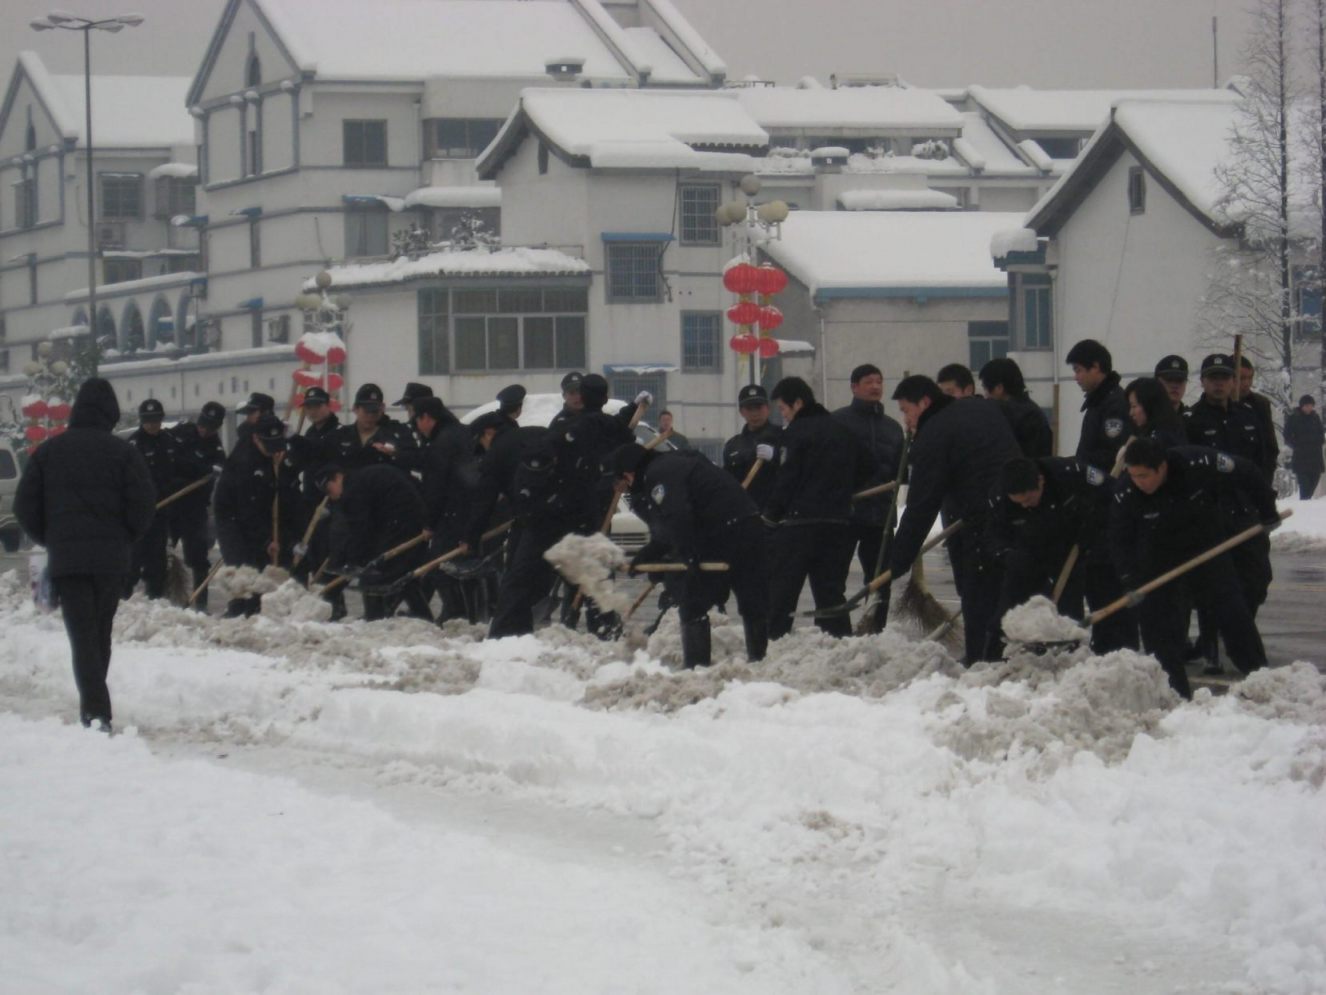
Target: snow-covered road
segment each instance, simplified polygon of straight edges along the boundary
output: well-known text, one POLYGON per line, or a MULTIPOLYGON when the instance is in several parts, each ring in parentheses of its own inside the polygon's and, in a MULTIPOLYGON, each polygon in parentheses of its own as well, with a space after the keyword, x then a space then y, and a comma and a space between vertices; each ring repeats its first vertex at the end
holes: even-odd
POLYGON ((110 740, 63 723, 77 709, 59 617, 35 613, 13 574, 0 579, 0 798, 0 991, 407 992, 1321 992, 1326 982, 1326 678, 1306 664, 1253 677, 1236 694, 1180 706, 1152 661, 1131 654, 1022 661, 964 675, 941 648, 898 635, 839 643, 800 629, 754 672, 739 659, 740 628, 719 625, 714 649, 731 660, 708 673, 679 675, 667 668, 678 641, 669 625, 634 652, 559 630, 493 643, 409 621, 334 626, 281 619, 213 620, 136 599, 122 607, 112 682, 122 734, 110 740))

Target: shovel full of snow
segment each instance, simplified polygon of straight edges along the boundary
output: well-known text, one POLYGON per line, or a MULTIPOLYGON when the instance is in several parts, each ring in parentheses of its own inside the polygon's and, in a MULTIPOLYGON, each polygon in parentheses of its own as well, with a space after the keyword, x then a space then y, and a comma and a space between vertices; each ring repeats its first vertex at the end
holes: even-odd
POLYGON ((1094 625, 1123 609, 1137 605, 1146 595, 1247 541, 1270 530, 1293 514, 1292 509, 1281 510, 1276 521, 1251 526, 1123 595, 1114 601, 1090 613, 1081 623, 1059 616, 1048 599, 1040 599, 1042 611, 1035 611, 1036 605, 1022 617, 1016 608, 1004 617, 1005 635, 1008 643, 1028 652, 1039 653, 1076 646, 1089 638, 1094 625))

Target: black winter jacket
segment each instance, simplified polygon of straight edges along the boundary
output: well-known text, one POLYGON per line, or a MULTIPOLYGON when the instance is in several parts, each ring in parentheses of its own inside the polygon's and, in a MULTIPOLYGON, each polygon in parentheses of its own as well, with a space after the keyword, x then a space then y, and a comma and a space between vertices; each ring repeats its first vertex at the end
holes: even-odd
POLYGON ((363 467, 384 464, 395 465, 409 470, 413 467, 414 451, 414 438, 409 426, 384 415, 377 426, 374 434, 365 441, 361 439, 356 423, 352 420, 338 428, 329 441, 328 451, 348 475, 363 467), (374 448, 379 442, 393 448, 385 451, 374 448))
MULTIPOLYGON (((394 466, 379 465, 362 468, 352 475, 346 475, 342 496, 334 505, 330 531, 332 564, 337 565, 364 566, 385 552, 419 535, 428 524, 424 500, 407 472, 394 466)), ((410 562, 409 558, 400 558, 402 566, 410 562)))
POLYGON ((111 433, 121 414, 112 388, 105 380, 95 379, 83 383, 72 410, 68 431, 39 445, 29 461, 15 495, 14 512, 22 528, 36 543, 47 547, 51 577, 87 574, 128 574, 132 544, 148 530, 155 513, 156 492, 145 461, 134 446, 111 433))
POLYGON ((650 527, 652 539, 667 548, 683 561, 699 559, 739 522, 759 514, 755 503, 732 477, 694 449, 657 454, 649 453, 637 472, 630 494, 630 506, 650 527))
POLYGON ((481 534, 494 524, 499 498, 506 498, 506 517, 515 516, 519 521, 533 518, 564 517, 557 496, 556 466, 552 450, 552 436, 549 430, 538 426, 517 427, 513 422, 510 427, 501 429, 479 461, 477 486, 464 531, 464 541, 477 551, 481 534))
POLYGON ((1033 460, 1053 456, 1053 432, 1043 411, 1027 394, 1016 397, 1006 397, 996 402, 1007 419, 1023 455, 1033 460))
POLYGON ((277 514, 282 550, 288 549, 298 538, 295 534, 299 493, 297 473, 282 461, 278 472, 274 469, 272 459, 259 451, 249 436, 235 447, 225 465, 215 490, 214 503, 218 539, 224 561, 232 566, 245 565, 261 568, 270 562, 267 551, 273 528, 273 501, 279 496, 277 514))
POLYGON ((779 457, 782 445, 782 429, 767 421, 760 429, 753 431, 748 427, 726 441, 723 453, 723 467, 740 483, 744 480, 757 459, 756 446, 768 444, 774 451, 773 461, 764 463, 746 491, 761 510, 766 507, 776 488, 778 476, 779 457))
POLYGON ((420 468, 423 497, 427 511, 429 527, 450 545, 460 541, 478 485, 479 474, 472 432, 447 411, 431 437, 422 437, 425 443, 420 451, 420 468))
MULTIPOLYGON (((899 423, 884 413, 882 404, 869 402, 854 398, 850 404, 833 412, 833 417, 852 431, 861 447, 868 455, 873 465, 873 471, 863 486, 870 486, 893 481, 896 477, 904 439, 903 429, 899 423)), ((883 526, 892 502, 890 494, 853 502, 852 519, 854 523, 873 526, 883 526)))
POLYGON ((308 426, 303 433, 291 436, 288 441, 289 449, 287 459, 292 469, 301 474, 301 493, 305 503, 316 505, 322 500, 322 494, 316 484, 316 472, 320 467, 338 460, 337 435, 343 427, 335 413, 330 413, 323 421, 308 426))
POLYGON ((159 500, 169 496, 185 484, 191 481, 192 477, 183 478, 177 463, 179 443, 176 436, 162 427, 154 436, 141 427, 130 435, 129 441, 143 457, 153 481, 159 500))
POLYGON ((905 508, 889 553, 890 567, 896 575, 909 570, 941 510, 947 524, 961 518, 975 534, 979 534, 1003 463, 1021 454, 1009 424, 987 399, 971 397, 960 399, 945 398, 931 406, 920 419, 909 459, 909 484, 905 508))
POLYGON ((1314 411, 1311 415, 1299 408, 1286 418, 1284 431, 1286 442, 1292 449, 1292 466, 1296 474, 1322 473, 1324 468, 1323 445, 1326 445, 1326 434, 1321 417, 1314 411))
POLYGON ((849 523, 852 513, 851 494, 871 478, 873 467, 871 458, 852 431, 835 418, 819 402, 804 407, 784 430, 777 485, 765 511, 769 517, 785 525, 812 524, 830 522, 849 523))
MULTIPOLYGON (((207 437, 200 435, 197 426, 191 422, 182 422, 170 430, 176 441, 175 464, 180 488, 197 480, 210 476, 223 466, 226 458, 219 434, 215 433, 207 437)), ((195 519, 204 517, 211 499, 215 481, 210 485, 206 485, 174 502, 175 514, 178 520, 195 519)))
POLYGON ((1112 370, 1097 388, 1086 396, 1081 409, 1084 413, 1076 457, 1108 473, 1112 470, 1119 450, 1136 431, 1129 415, 1127 396, 1120 384, 1120 375, 1112 370))
POLYGON ((586 410, 564 422, 556 432, 549 430, 558 463, 562 503, 577 530, 595 531, 599 528, 612 491, 612 481, 604 472, 603 463, 616 448, 636 441, 627 421, 598 410, 586 410))
POLYGON ((1085 556, 1103 545, 1115 482, 1101 470, 1072 457, 1047 457, 1036 461, 1045 483, 1041 499, 1036 508, 1023 508, 1001 493, 993 496, 986 531, 987 548, 992 556, 1009 566, 1016 559, 1045 577, 1057 577, 1072 546, 1077 543, 1085 556))

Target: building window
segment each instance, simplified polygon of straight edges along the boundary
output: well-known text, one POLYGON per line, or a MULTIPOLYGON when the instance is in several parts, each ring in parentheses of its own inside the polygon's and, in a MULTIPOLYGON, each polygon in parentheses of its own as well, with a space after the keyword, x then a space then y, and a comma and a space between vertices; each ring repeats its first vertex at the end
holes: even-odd
POLYGON ((508 370, 549 370, 585 367, 586 363, 588 292, 586 287, 514 288, 432 289, 420 290, 417 297, 420 374, 508 370))
POLYGON ((102 262, 103 274, 103 283, 108 284, 113 284, 142 279, 142 263, 141 259, 123 258, 103 258, 102 262))
POLYGON ((251 311, 250 322, 251 320, 251 344, 255 349, 264 346, 264 325, 263 312, 256 308, 251 311))
POLYGON ((449 321, 449 291, 425 288, 417 293, 419 346, 419 371, 421 375, 446 374, 450 372, 449 321))
POLYGON ((344 120, 343 125, 343 162, 346 167, 367 167, 384 166, 388 165, 387 150, 387 122, 383 120, 344 120))
POLYGON ((179 253, 166 256, 166 272, 171 274, 185 272, 202 272, 198 254, 179 253))
MULTIPOLYGON (((261 135, 256 126, 248 131, 247 152, 248 150, 247 175, 259 175, 262 171, 261 135)), ((260 109, 254 111, 255 115, 262 113, 260 109)))
POLYGON ((608 303, 657 302, 662 298, 661 258, 665 243, 655 242, 605 242, 605 259, 607 298, 608 303))
POLYGON ((262 77, 260 61, 256 53, 250 55, 247 63, 246 72, 246 86, 253 88, 260 86, 262 77))
POLYGON ((425 134, 425 157, 430 158, 476 158, 495 138, 503 123, 503 119, 472 119, 446 118, 442 119, 430 119, 424 122, 425 134))
POLYGON ((17 227, 25 229, 33 227, 37 220, 37 192, 36 179, 33 175, 16 182, 13 186, 15 197, 15 219, 17 227))
POLYGON ((721 372, 722 364, 721 340, 723 316, 721 312, 707 312, 683 311, 681 317, 681 355, 683 372, 721 372))
POLYGON ((375 210, 350 210, 345 213, 345 258, 372 256, 385 256, 388 251, 388 220, 386 212, 375 210))
POLYGON ((135 173, 100 173, 100 218, 110 220, 136 220, 141 218, 143 214, 142 175, 135 173))
POLYGON ((720 231, 716 215, 721 196, 721 187, 717 184, 683 184, 680 188, 680 232, 682 245, 720 245, 720 231))
POLYGON ((29 283, 29 301, 30 305, 35 305, 38 303, 39 295, 37 261, 35 254, 29 254, 28 259, 29 283))
POLYGON ((1007 321, 968 321, 969 355, 969 366, 972 371, 977 372, 992 359, 1006 356, 1009 350, 1009 326, 1007 321))
POLYGON ((1146 204, 1146 192, 1145 173, 1142 167, 1131 167, 1128 174, 1128 197, 1130 212, 1134 214, 1141 214, 1145 212, 1146 204))
POLYGON ((1053 340, 1053 312, 1052 289, 1049 276, 1044 274, 1019 274, 1017 282, 1015 325, 1017 332, 1016 349, 1030 351, 1051 349, 1053 340))
POLYGON ((155 180, 155 198, 156 210, 154 216, 158 219, 167 220, 178 215, 186 215, 192 217, 196 212, 196 201, 197 179, 192 177, 177 177, 163 176, 155 180))
POLYGON ((250 268, 256 269, 261 267, 261 238, 259 222, 255 217, 249 221, 250 268))

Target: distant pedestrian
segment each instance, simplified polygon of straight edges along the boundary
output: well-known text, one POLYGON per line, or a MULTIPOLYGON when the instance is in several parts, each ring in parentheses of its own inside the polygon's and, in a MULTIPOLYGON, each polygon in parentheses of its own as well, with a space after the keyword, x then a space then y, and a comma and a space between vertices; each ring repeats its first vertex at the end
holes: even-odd
POLYGON ((686 436, 675 429, 673 416, 670 411, 665 410, 659 414, 659 434, 668 434, 668 440, 675 449, 689 449, 693 447, 686 436))
POLYGON ((96 721, 103 732, 111 732, 112 710, 107 678, 111 654, 112 625, 130 565, 133 543, 146 533, 153 520, 157 495, 145 460, 133 445, 112 435, 121 413, 113 388, 105 379, 92 378, 79 387, 67 432, 42 444, 31 457, 16 494, 14 512, 26 534, 48 550, 49 570, 60 604, 71 647, 73 668, 80 699, 80 720, 85 727, 96 721))
POLYGON ((1298 481, 1300 499, 1305 500, 1312 498, 1322 475, 1324 467, 1323 446, 1326 442, 1326 434, 1321 416, 1316 412, 1315 399, 1306 393, 1300 398, 1298 408, 1286 418, 1284 429, 1285 440, 1292 450, 1292 468, 1298 481))

